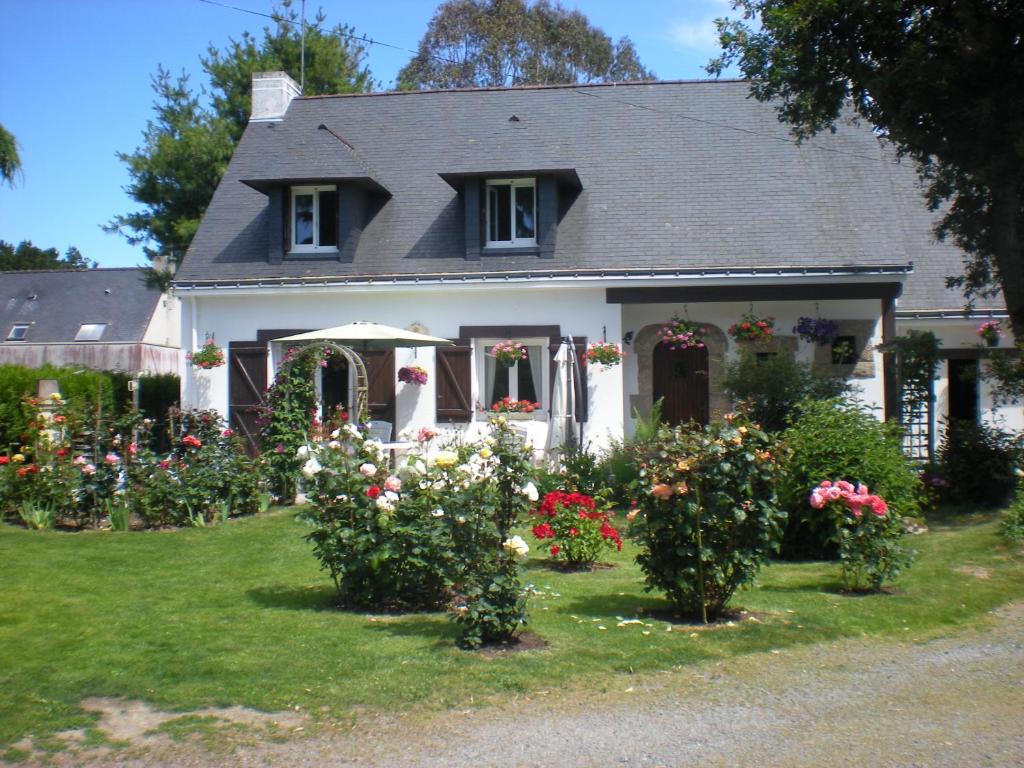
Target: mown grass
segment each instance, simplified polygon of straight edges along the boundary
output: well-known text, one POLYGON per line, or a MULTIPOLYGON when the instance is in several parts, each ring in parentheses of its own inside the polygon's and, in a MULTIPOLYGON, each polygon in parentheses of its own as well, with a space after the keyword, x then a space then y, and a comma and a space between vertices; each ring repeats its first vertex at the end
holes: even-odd
POLYGON ((617 567, 588 573, 566 573, 549 569, 539 557, 528 560, 525 579, 535 585, 530 628, 549 643, 546 649, 491 657, 455 649, 455 629, 441 613, 380 617, 334 609, 332 587, 317 566, 292 511, 282 510, 264 517, 236 520, 215 529, 138 533, 39 533, 3 526, 0 535, 0 749, 30 733, 41 740, 64 728, 92 726, 96 717, 80 710, 79 701, 92 695, 141 699, 172 712, 238 704, 268 711, 297 707, 311 715, 343 718, 355 707, 399 710, 464 706, 495 696, 569 686, 602 691, 622 675, 843 637, 901 636, 914 641, 970 624, 1007 600, 1024 598, 1024 558, 1001 545, 992 516, 950 516, 910 542, 920 556, 890 595, 843 597, 834 564, 775 564, 764 570, 758 588, 740 593, 733 604, 755 613, 758 619, 701 631, 647 618, 647 626, 617 622, 667 608, 658 595, 646 594, 629 545, 612 559, 617 567))

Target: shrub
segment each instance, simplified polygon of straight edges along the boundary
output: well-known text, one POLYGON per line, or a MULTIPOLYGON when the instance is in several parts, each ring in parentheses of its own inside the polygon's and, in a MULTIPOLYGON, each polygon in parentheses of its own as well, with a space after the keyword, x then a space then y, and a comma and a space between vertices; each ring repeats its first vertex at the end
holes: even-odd
POLYGON ((1024 480, 1018 477, 1017 489, 1009 508, 1004 512, 1000 527, 1000 533, 1007 542, 1014 543, 1024 541, 1024 480))
POLYGON ((742 348, 737 358, 726 363, 722 386, 733 401, 746 403, 749 416, 768 432, 782 431, 786 426, 787 418, 801 401, 808 398, 827 399, 841 396, 849 390, 849 384, 842 378, 816 374, 809 364, 797 362, 784 353, 761 358, 749 348, 742 348))
POLYGON ((585 494, 573 492, 555 491, 546 494, 540 508, 531 512, 542 517, 542 521, 532 528, 533 536, 542 541, 550 540, 549 551, 552 558, 563 561, 575 567, 593 565, 605 547, 621 550, 621 537, 610 521, 614 514, 597 508, 594 498, 585 494))
POLYGON ((679 612, 706 621, 719 617, 737 588, 752 582, 765 559, 777 548, 786 514, 776 506, 774 491, 778 470, 773 443, 766 434, 744 418, 728 415, 723 422, 701 427, 662 428, 641 459, 637 513, 632 530, 642 550, 636 559, 645 575, 648 590, 663 590, 679 612))
POLYGON ((447 457, 429 467, 417 454, 400 477, 389 474, 379 442, 368 439, 354 424, 341 428, 325 448, 302 446, 298 451, 309 505, 301 514, 314 528, 307 537, 322 568, 330 574, 342 605, 379 610, 436 608, 444 602, 455 564, 450 527, 456 523, 456 513, 445 492, 461 490, 461 475, 454 472, 459 456, 447 467, 447 457))
POLYGON ((826 480, 811 492, 809 503, 812 508, 833 515, 835 522, 843 585, 846 591, 879 591, 884 582, 895 579, 903 568, 910 565, 911 556, 899 545, 904 533, 902 521, 896 516, 889 513, 888 506, 881 496, 870 494, 868 487, 862 484, 856 486, 844 480, 834 482, 826 480))
POLYGON ((948 484, 947 495, 952 501, 994 507, 1003 506, 1014 492, 1016 478, 1014 470, 1024 457, 1018 440, 1011 434, 990 425, 966 421, 954 420, 947 423, 939 451, 939 461, 943 477, 948 484))
POLYGON ((141 448, 136 446, 125 460, 125 493, 130 507, 149 525, 185 525, 204 526, 224 519, 231 515, 252 514, 259 510, 261 490, 257 465, 245 452, 242 442, 224 423, 217 411, 186 411, 176 413, 177 433, 174 437, 174 450, 163 459, 146 447, 152 422, 147 421, 139 426, 141 448))
POLYGON ((791 559, 836 558, 839 533, 834 515, 808 507, 808 495, 823 477, 870 484, 876 493, 884 497, 895 520, 918 515, 922 486, 919 477, 902 452, 901 431, 897 424, 879 422, 868 410, 857 404, 839 398, 827 400, 808 400, 801 403, 789 427, 780 437, 788 451, 779 486, 779 502, 789 515, 782 546, 782 556, 791 559))

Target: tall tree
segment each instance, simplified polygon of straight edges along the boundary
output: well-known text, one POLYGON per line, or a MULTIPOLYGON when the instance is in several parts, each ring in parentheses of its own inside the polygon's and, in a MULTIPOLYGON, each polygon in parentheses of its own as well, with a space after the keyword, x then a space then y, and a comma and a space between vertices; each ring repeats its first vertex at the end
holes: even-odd
POLYGON ((404 89, 440 89, 460 87, 634 81, 654 78, 654 74, 641 65, 633 43, 626 36, 615 42, 578 11, 565 9, 557 2, 537 0, 531 4, 524 0, 446 0, 437 9, 413 59, 398 73, 398 87, 404 89))
POLYGON ((935 231, 939 238, 949 238, 968 254, 963 275, 951 277, 950 284, 962 286, 968 299, 1002 289, 1017 339, 1024 339, 1024 97, 1024 5, 1017 0, 871 0, 732 0, 744 18, 717 21, 723 54, 707 68, 716 75, 734 62, 751 82, 751 95, 762 101, 776 100, 778 113, 799 140, 831 128, 847 109, 874 126, 905 157, 912 158, 926 187, 928 206, 942 214, 935 231))
POLYGON ((13 187, 15 177, 21 169, 21 162, 15 137, 0 123, 0 180, 13 187))
MULTIPOLYGON (((150 283, 165 287, 173 270, 181 262, 246 125, 251 107, 251 73, 282 70, 300 81, 302 22, 287 0, 274 10, 274 27, 264 27, 262 42, 247 33, 221 51, 211 45, 201 62, 210 84, 196 93, 191 88, 186 74, 173 79, 162 66, 153 78, 155 117, 147 122, 143 144, 133 152, 117 154, 128 166, 130 182, 126 190, 143 208, 113 217, 104 230, 122 234, 132 245, 141 245, 153 265, 149 272, 150 283)), ((351 28, 343 25, 325 28, 325 15, 319 11, 315 19, 305 24, 305 94, 313 95, 371 90, 374 84, 362 63, 366 52, 351 28)))
POLYGON ((70 246, 62 258, 56 248, 42 249, 34 245, 29 241, 22 241, 16 246, 0 239, 0 271, 48 270, 53 269, 80 269, 95 268, 98 263, 88 261, 75 246, 70 246))

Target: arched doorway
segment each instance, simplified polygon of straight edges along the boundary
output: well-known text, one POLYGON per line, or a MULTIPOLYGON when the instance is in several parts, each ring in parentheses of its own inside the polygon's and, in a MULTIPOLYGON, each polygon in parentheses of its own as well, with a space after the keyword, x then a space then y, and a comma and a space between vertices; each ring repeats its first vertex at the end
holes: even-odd
POLYGON ((673 349, 664 344, 657 344, 653 351, 652 379, 654 400, 662 399, 662 420, 672 425, 693 421, 706 425, 709 420, 710 391, 709 386, 709 357, 707 348, 673 349))

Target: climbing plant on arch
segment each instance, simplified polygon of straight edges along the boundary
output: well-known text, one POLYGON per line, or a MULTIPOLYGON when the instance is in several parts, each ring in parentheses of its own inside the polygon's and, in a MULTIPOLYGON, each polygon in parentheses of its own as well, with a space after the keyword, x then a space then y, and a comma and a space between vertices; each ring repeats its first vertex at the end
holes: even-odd
POLYGON ((308 442, 313 419, 318 413, 316 374, 331 356, 339 355, 345 359, 355 376, 355 401, 351 410, 351 417, 359 423, 366 419, 368 378, 364 362, 352 348, 332 342, 318 341, 290 348, 286 354, 265 399, 261 433, 263 454, 271 490, 279 500, 288 501, 294 498, 296 490, 296 479, 303 460, 297 457, 297 449, 308 442))

